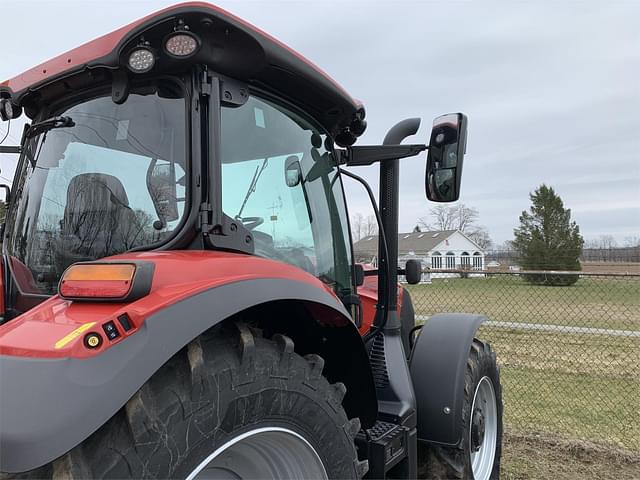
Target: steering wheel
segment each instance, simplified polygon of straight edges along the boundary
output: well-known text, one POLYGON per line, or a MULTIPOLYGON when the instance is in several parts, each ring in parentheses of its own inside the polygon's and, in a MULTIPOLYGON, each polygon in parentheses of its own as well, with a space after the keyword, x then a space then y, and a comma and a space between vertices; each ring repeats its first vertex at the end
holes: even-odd
POLYGON ((263 217, 241 217, 243 218, 239 218, 239 219, 243 224, 246 229, 250 231, 254 229, 265 222, 263 217))

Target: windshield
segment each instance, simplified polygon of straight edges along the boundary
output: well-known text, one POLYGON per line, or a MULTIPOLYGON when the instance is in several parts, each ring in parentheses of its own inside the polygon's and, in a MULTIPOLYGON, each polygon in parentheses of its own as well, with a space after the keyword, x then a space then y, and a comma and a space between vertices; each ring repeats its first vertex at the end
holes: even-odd
POLYGON ((73 262, 92 260, 157 243, 169 236, 181 221, 185 207, 186 192, 185 137, 185 102, 179 98, 163 98, 155 94, 142 95, 132 93, 124 104, 116 105, 110 97, 95 98, 57 113, 71 118, 73 125, 52 129, 28 140, 16 190, 15 226, 9 236, 7 250, 21 290, 26 293, 54 294, 62 272, 73 262))

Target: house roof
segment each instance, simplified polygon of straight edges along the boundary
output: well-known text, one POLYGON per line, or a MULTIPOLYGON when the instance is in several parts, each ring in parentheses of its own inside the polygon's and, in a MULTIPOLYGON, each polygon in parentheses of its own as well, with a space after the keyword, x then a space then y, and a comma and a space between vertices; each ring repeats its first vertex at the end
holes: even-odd
MULTIPOLYGON (((398 249, 399 253, 410 252, 429 252, 446 239, 452 236, 458 230, 446 230, 444 231, 430 231, 422 232, 398 233, 398 249)), ((365 237, 354 243, 354 251, 358 254, 367 254, 376 255, 378 250, 378 235, 365 237)))

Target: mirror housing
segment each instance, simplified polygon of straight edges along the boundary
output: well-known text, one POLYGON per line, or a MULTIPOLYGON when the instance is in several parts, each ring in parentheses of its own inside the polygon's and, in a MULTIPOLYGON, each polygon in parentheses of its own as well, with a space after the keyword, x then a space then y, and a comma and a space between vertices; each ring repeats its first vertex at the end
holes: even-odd
POLYGON ((166 225, 167 222, 179 219, 177 196, 175 174, 175 164, 171 162, 167 163, 156 161, 151 164, 147 173, 147 187, 152 199, 153 204, 162 226, 166 225))
POLYGON ((355 264, 354 267, 354 279, 356 287, 358 287, 364 285, 365 276, 364 269, 362 264, 355 264))
POLYGON ((293 188, 299 185, 302 180, 302 169, 298 157, 294 155, 288 157, 285 161, 284 168, 285 182, 288 187, 293 188))
POLYGON ((9 204, 11 200, 11 190, 9 186, 5 184, 0 184, 0 189, 5 191, 5 198, 0 200, 1 201, 5 203, 5 206, 9 204))
POLYGON ((430 139, 425 178, 425 186, 427 198, 432 201, 439 202, 452 202, 458 200, 460 192, 461 179, 464 155, 466 151, 467 131, 467 116, 461 113, 454 113, 437 117, 434 121, 430 139))
POLYGON ((413 285, 420 283, 422 276, 422 266, 420 261, 413 259, 406 261, 405 270, 405 278, 408 284, 413 285))

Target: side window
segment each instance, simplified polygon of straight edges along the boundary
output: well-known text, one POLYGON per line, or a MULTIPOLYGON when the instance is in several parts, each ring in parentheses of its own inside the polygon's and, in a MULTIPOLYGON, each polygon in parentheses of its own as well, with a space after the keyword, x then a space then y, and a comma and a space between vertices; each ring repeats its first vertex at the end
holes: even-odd
POLYGON ((342 187, 332 155, 325 148, 326 135, 311 125, 308 121, 280 106, 253 97, 242 107, 222 109, 221 145, 222 165, 222 208, 226 215, 241 220, 253 233, 257 255, 292 264, 316 276, 338 290, 350 289, 350 251, 342 187))

